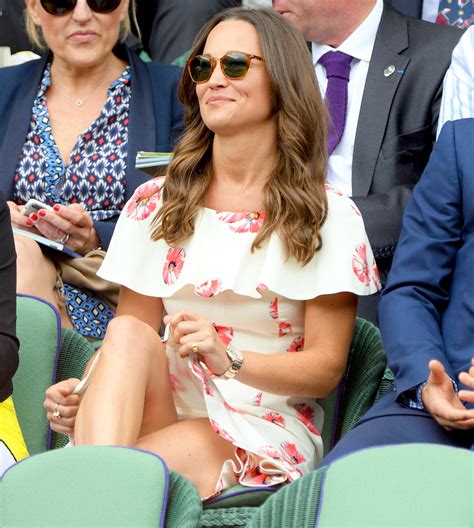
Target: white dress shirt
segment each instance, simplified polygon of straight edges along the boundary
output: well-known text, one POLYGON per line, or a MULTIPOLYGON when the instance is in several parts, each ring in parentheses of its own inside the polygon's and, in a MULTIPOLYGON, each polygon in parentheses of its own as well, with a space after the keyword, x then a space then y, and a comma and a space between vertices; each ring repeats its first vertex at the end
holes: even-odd
POLYGON ((383 9, 383 0, 377 0, 376 4, 368 16, 356 30, 336 49, 329 46, 312 43, 313 62, 321 92, 324 98, 327 86, 326 70, 318 61, 322 55, 329 51, 340 51, 354 57, 351 66, 350 78, 348 86, 348 103, 345 128, 341 140, 330 157, 327 178, 331 185, 347 196, 352 196, 352 162, 356 131, 362 99, 371 57, 383 9))
POLYGON ((474 26, 471 26, 463 35, 453 52, 451 64, 445 76, 443 87, 443 92, 438 123, 438 135, 443 125, 447 122, 463 118, 469 118, 474 117, 474 26))
POLYGON ((422 14, 422 18, 427 21, 434 22, 435 23, 439 8, 439 0, 424 0, 423 3, 422 14))

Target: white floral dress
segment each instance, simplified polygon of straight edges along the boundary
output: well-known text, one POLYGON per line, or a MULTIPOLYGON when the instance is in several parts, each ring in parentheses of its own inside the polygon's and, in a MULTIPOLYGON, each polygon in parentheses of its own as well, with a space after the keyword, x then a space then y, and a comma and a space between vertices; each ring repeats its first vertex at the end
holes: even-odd
MULTIPOLYGON (((194 235, 177 247, 170 247, 162 240, 155 242, 150 239, 151 223, 161 203, 161 187, 165 179, 156 178, 139 187, 122 212, 99 275, 142 294, 162 298, 166 312, 170 314, 183 309, 198 314, 212 322, 224 343, 232 342, 235 348, 269 354, 285 352, 296 353, 304 347, 304 301, 325 294, 352 292, 359 295, 370 295, 379 289, 379 276, 360 214, 351 200, 328 188, 328 217, 321 231, 323 247, 304 268, 293 258, 287 259, 283 245, 277 234, 272 235, 262 248, 251 253, 251 245, 264 220, 264 213, 221 212, 202 207, 196 221, 194 235)), ((181 359, 171 339, 165 344, 176 405, 180 418, 207 417, 216 433, 236 446, 236 458, 224 464, 215 493, 239 483, 251 486, 267 486, 293 480, 311 471, 322 458, 323 448, 320 433, 323 423, 323 412, 315 399, 283 396, 260 391, 235 380, 222 380, 214 377, 195 357, 181 359)))

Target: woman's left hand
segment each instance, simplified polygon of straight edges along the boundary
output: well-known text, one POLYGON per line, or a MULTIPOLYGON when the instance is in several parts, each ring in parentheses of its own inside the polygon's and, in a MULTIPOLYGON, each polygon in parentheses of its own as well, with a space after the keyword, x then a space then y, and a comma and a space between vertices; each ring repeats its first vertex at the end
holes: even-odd
POLYGON ((56 204, 53 211, 42 209, 37 213, 32 213, 29 217, 38 231, 47 238, 63 243, 69 248, 81 254, 85 254, 92 249, 100 245, 100 239, 94 227, 93 221, 89 213, 80 204, 72 204, 67 206, 56 204))
POLYGON ((164 319, 165 324, 170 324, 170 329, 173 335, 174 342, 180 346, 178 351, 181 357, 186 357, 196 352, 211 371, 214 374, 219 376, 225 372, 230 365, 230 361, 225 351, 226 347, 217 332, 212 323, 189 312, 181 311, 173 315, 167 315, 164 319))

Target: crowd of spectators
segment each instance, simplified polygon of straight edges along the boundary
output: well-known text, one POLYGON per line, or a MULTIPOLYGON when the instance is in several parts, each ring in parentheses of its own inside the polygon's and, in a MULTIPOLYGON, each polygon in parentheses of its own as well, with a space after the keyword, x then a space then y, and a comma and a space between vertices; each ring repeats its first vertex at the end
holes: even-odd
POLYGON ((63 325, 91 340, 103 340, 88 388, 80 397, 73 393, 78 380, 68 380, 48 389, 44 406, 52 429, 73 435, 75 444, 130 445, 156 452, 197 486, 203 498, 217 494, 235 483, 269 485, 290 482, 317 467, 365 447, 422 442, 474 449, 474 327, 470 264, 474 257, 471 177, 474 100, 474 17, 472 3, 454 5, 443 0, 75 0, 20 0, 0 0, 0 46, 8 46, 13 54, 28 49, 41 57, 17 66, 0 68, 0 242, 0 412, 19 435, 11 395, 19 351, 14 329, 14 291, 42 297, 57 309, 63 325), (323 460, 319 430, 323 420, 317 399, 332 393, 343 375, 356 314, 380 326, 387 358, 396 378, 394 389, 385 395, 323 460), (134 167, 137 151, 175 152, 165 178, 151 178, 134 167), (44 248, 30 234, 60 243, 67 254, 44 248), (38 210, 24 209, 31 199, 41 202, 38 210), (162 344, 163 322, 171 335, 162 344))

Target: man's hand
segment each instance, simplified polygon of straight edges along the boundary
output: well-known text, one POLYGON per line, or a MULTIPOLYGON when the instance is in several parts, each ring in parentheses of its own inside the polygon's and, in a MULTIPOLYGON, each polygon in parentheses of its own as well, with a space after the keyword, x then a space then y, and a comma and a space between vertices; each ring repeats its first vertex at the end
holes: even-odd
POLYGON ((470 402, 474 403, 474 359, 473 357, 471 360, 471 366, 468 372, 463 372, 459 374, 459 378, 460 382, 464 384, 465 386, 469 387, 473 390, 463 390, 459 391, 458 395, 460 399, 466 402, 470 402))
POLYGON ((474 429, 474 410, 469 410, 465 408, 460 398, 455 392, 451 378, 446 373, 443 365, 438 360, 433 360, 429 363, 430 373, 427 382, 422 392, 422 399, 426 409, 441 426, 448 430, 465 430, 474 429))

